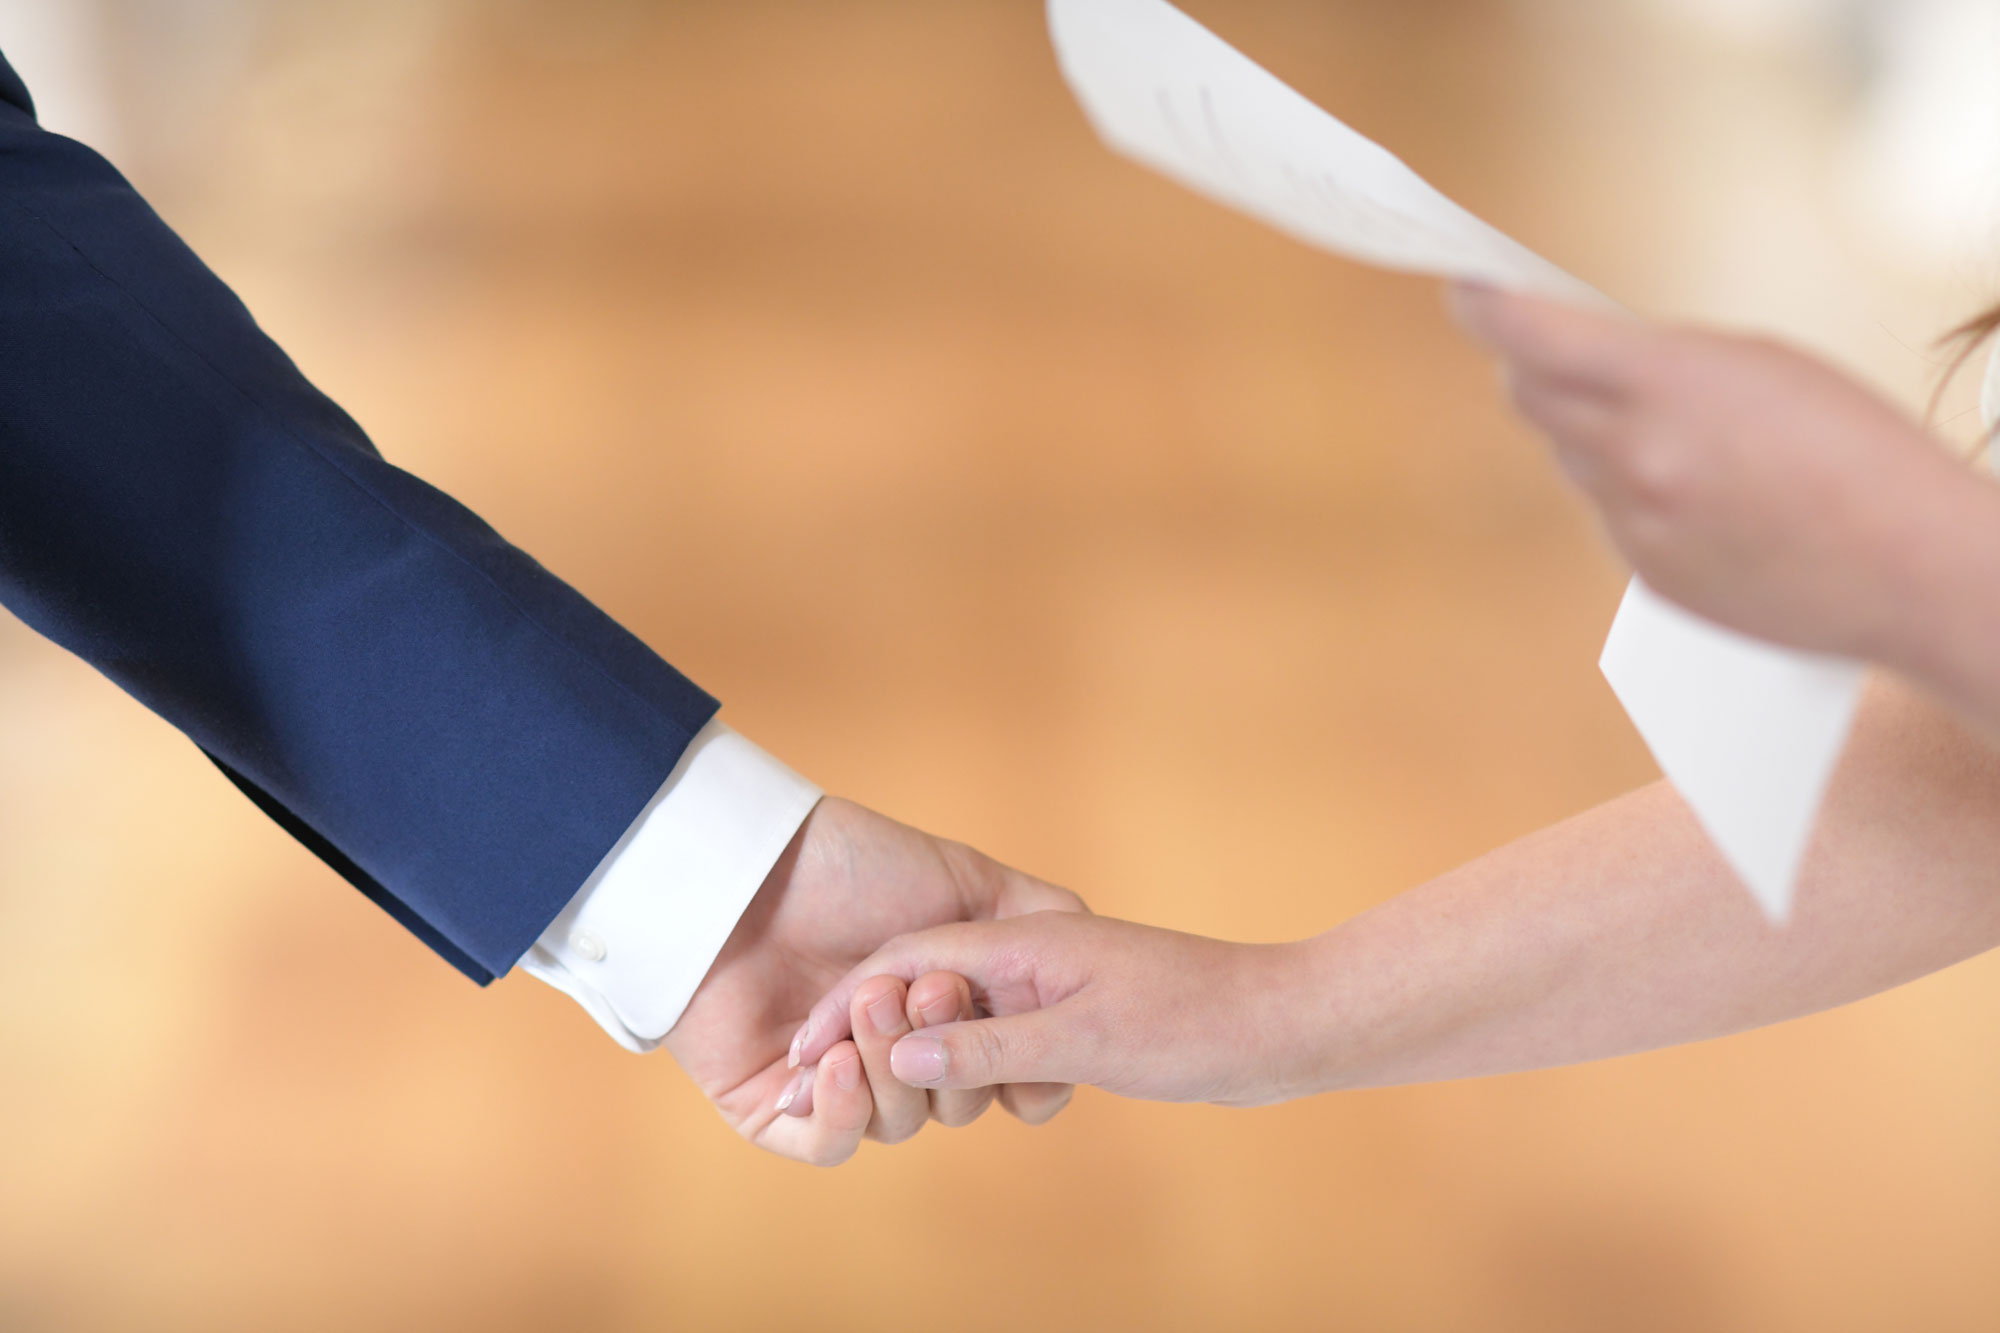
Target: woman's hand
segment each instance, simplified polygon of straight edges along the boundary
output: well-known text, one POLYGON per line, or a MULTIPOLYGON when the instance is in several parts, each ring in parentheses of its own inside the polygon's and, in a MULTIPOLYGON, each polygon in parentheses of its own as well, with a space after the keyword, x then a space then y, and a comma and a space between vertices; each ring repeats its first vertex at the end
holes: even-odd
MULTIPOLYGON (((974 1012, 952 978, 926 980, 904 994, 901 986, 863 996, 855 1016, 869 1020, 851 1039, 821 1043, 804 1063, 787 1046, 812 1001, 885 941, 926 927, 1037 912, 1083 912, 1077 895, 1007 868, 962 845, 933 837, 831 796, 815 808, 746 911, 665 1044, 741 1136, 783 1156, 830 1166, 851 1157, 865 1136, 891 1142, 909 1137, 929 1119, 960 1125, 979 1115, 992 1096, 965 1089, 938 1096, 887 1080, 888 1050, 902 1031, 974 1012)), ((1025 1120, 1040 1121, 1061 1108, 1066 1089, 1003 1091, 1002 1104, 1025 1120)))
POLYGON ((1299 945, 1238 945, 1079 913, 1041 912, 999 921, 939 927, 895 940, 857 967, 814 1007, 800 1055, 808 1063, 846 1041, 856 992, 938 973, 956 973, 970 981, 972 998, 989 1017, 923 1029, 898 1039, 889 1053, 896 1081, 925 1089, 967 1089, 999 1084, 1092 1084, 1120 1094, 1156 1100, 1256 1105, 1301 1094, 1315 1045, 1302 1029, 1312 1006, 1301 1000, 1299 945))
POLYGON ((1919 670, 1979 564, 1978 579, 1991 576, 2000 524, 2000 489, 1951 458, 1917 425, 1850 380, 1819 362, 1771 343, 1671 329, 1462 286, 1453 292, 1457 315, 1471 335, 1503 358, 1518 408, 1551 438, 1563 468, 1594 500, 1614 542, 1654 590, 1704 617, 1761 638, 1919 670))

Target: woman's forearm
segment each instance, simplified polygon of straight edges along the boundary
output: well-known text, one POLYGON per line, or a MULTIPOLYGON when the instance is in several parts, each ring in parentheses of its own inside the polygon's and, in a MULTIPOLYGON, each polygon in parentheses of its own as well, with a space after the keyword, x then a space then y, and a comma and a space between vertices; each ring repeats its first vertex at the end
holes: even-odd
POLYGON ((1808 852, 1792 923, 1770 926, 1671 789, 1660 783, 1512 844, 1313 939, 1285 945, 1235 945, 1081 913, 1040 913, 924 931, 898 939, 856 968, 813 1009, 806 1063, 849 1030, 849 1001, 860 982, 881 974, 909 981, 940 970, 966 976, 990 1017, 901 1038, 896 1077, 923 1087, 957 1089, 1011 1082, 1091 1083, 1133 1097, 1254 1105, 1337 1089, 1460 1078, 1578 1062, 1724 1035, 1856 1000, 2000 945, 2000 753, 1928 697, 1897 683, 1870 688, 1808 852))
POLYGON ((1296 1093, 1471 1076, 1576 1062, 1722 1035, 1850 1002, 1972 956, 2000 942, 2000 755, 1936 706, 1902 686, 1879 682, 1869 692, 1807 857, 1794 919, 1784 928, 1767 924, 1669 786, 1659 783, 1510 845, 1302 945, 1293 1013, 1303 1012, 1296 1093))

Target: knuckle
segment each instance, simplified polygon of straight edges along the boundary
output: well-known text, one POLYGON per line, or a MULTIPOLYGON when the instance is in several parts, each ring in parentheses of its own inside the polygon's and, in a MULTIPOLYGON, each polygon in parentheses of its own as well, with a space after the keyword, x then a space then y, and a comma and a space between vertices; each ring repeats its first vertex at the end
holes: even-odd
POLYGON ((871 1130, 868 1136, 885 1145, 901 1144, 914 1137, 923 1128, 924 1120, 898 1117, 893 1119, 880 1121, 871 1130))
POLYGON ((1004 1069, 1008 1044, 998 1035, 992 1023, 973 1023, 962 1029, 957 1042, 958 1048, 951 1063, 952 1071, 961 1078, 972 1078, 991 1083, 1004 1069))
POLYGON ((1641 507, 1663 515, 1678 510, 1686 503, 1694 478, 1687 451, 1670 438, 1642 437, 1631 440, 1623 450, 1622 469, 1628 490, 1641 507))
POLYGON ((1048 1123, 1065 1111, 1074 1100, 1075 1090, 1074 1085, 1062 1085, 1061 1091, 1048 1099, 1033 1123, 1039 1125, 1048 1123))
POLYGON ((1018 1102, 1017 1116, 1026 1125, 1039 1126, 1050 1122, 1066 1108, 1074 1097, 1074 1086, 1067 1084, 1047 1084, 1038 1086, 1033 1096, 1023 1098, 1018 1102))
POLYGON ((850 1022, 857 1034, 869 1031, 870 1010, 884 999, 893 999, 901 1007, 903 987, 901 982, 893 977, 877 977, 864 982, 856 988, 848 1003, 850 1022))
POLYGON ((855 1001, 864 1002, 892 994, 900 990, 903 984, 898 978, 884 975, 871 978, 861 983, 855 990, 855 1001))
POLYGON ((938 1122, 948 1128, 960 1128, 969 1125, 981 1117, 990 1103, 990 1095, 982 1093, 966 1096, 942 1096, 937 1099, 933 1113, 938 1122))

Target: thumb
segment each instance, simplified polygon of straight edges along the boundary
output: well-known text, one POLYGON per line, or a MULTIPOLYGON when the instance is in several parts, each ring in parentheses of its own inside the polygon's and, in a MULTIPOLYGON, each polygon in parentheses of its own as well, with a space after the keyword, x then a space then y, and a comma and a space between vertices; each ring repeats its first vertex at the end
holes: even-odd
POLYGON ((1634 375, 1645 365, 1653 336, 1650 327, 1623 312, 1591 310, 1475 285, 1458 284, 1451 290, 1452 315, 1469 336, 1528 375, 1553 378, 1572 385, 1614 394, 1627 390, 1634 375))
POLYGON ((930 1089, 970 1089, 1010 1083, 1087 1083, 1088 1064, 1079 1034, 1064 1021, 1062 1006, 1015 1015, 952 1023, 919 1030, 900 1039, 890 1051, 891 1071, 899 1081, 912 1086, 930 1089))
POLYGON ((838 1041, 850 1035, 849 1006, 854 993, 863 982, 875 976, 895 976, 907 984, 930 972, 954 972, 975 982, 994 979, 1017 972, 1021 964, 1017 957, 1011 965, 996 966, 996 958, 1004 959, 1003 946, 1030 917, 1014 917, 1005 922, 954 923, 923 930, 892 940, 868 959, 851 969, 812 1009, 791 1043, 787 1062, 793 1067, 810 1066, 838 1041))

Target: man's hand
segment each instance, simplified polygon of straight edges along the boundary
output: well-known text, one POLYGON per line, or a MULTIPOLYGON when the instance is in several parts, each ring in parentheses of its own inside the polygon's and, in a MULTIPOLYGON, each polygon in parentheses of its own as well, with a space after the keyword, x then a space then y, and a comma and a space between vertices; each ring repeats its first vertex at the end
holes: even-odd
POLYGON ((1562 466, 1598 507, 1610 537, 1652 588, 1702 617, 1772 641, 1919 670, 1967 585, 1991 588, 2000 528, 2000 490, 1953 459, 1914 422, 1840 373, 1804 355, 1767 342, 1668 328, 1475 288, 1454 291, 1456 314, 1472 336, 1503 358, 1517 406, 1551 440, 1562 466))
MULTIPOLYGON (((976 1117, 994 1097, 991 1089, 932 1093, 899 1083, 889 1074, 888 1049, 910 1029, 977 1016, 968 993, 954 977, 918 977, 880 984, 852 996, 852 1040, 842 1040, 794 1069, 787 1059, 811 1005, 860 961, 895 936, 948 923, 988 920, 1041 911, 1084 912, 1077 895, 1006 868, 969 848, 931 837, 846 801, 826 797, 814 810, 763 884, 664 1045, 742 1136, 784 1156, 825 1166, 847 1160, 865 1136, 893 1142, 919 1130, 927 1117, 958 1125, 976 1117)), ((1069 1088, 1006 1089, 1000 1098, 1016 1115, 1036 1123, 1062 1108, 1069 1088)))

